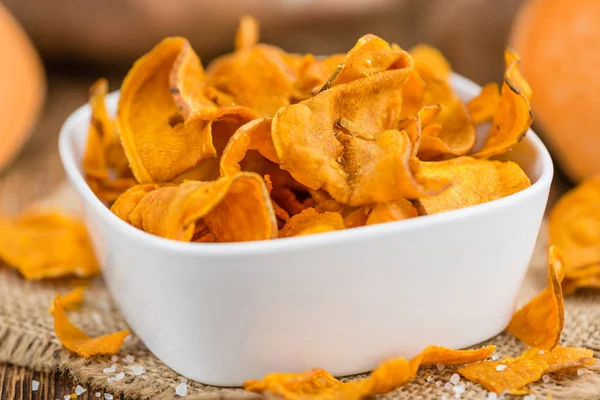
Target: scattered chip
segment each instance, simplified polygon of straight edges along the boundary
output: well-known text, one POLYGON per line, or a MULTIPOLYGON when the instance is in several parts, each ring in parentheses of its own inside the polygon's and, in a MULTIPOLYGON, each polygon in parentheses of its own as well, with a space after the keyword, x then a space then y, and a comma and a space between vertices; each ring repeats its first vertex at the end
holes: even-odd
POLYGON ((65 348, 87 359, 95 355, 112 355, 117 353, 122 345, 125 339, 131 332, 127 330, 121 331, 95 338, 91 338, 84 332, 72 323, 68 318, 62 303, 60 295, 57 295, 54 301, 54 328, 57 336, 65 348))
POLYGON ((66 276, 91 277, 100 272, 85 226, 76 218, 55 212, 49 212, 32 210, 13 217, 0 217, 0 258, 10 265, 18 269, 25 278, 33 280, 66 276))
POLYGON ((564 261, 561 251, 555 246, 551 246, 549 252, 548 285, 546 289, 515 313, 507 329, 511 333, 528 345, 545 350, 551 350, 558 344, 564 324, 564 303, 561 283, 564 278, 564 261))
MULTIPOLYGON (((84 299, 84 295, 85 287, 81 286, 75 288, 61 297, 61 303, 64 309, 65 310, 70 311, 79 309, 84 299)), ((54 315, 54 301, 50 304, 49 312, 54 315)))

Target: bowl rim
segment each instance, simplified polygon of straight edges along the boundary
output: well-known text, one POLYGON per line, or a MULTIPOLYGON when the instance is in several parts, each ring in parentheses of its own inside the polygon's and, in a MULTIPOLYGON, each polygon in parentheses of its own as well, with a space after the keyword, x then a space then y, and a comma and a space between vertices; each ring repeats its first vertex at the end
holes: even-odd
MULTIPOLYGON (((302 249, 334 245, 341 242, 346 243, 371 239, 384 235, 399 234, 413 230, 430 229, 436 225, 452 223, 486 214, 503 211, 528 197, 534 196, 550 186, 553 175, 553 164, 550 154, 538 136, 530 128, 523 140, 531 143, 542 165, 540 177, 529 187, 521 191, 505 197, 473 206, 432 215, 427 215, 416 218, 311 235, 273 240, 263 240, 247 242, 217 243, 190 243, 167 239, 148 233, 136 228, 117 217, 95 195, 85 180, 77 165, 72 138, 82 133, 73 127, 81 120, 90 106, 86 103, 72 112, 62 125, 59 136, 59 154, 68 178, 83 200, 114 229, 134 240, 145 242, 147 246, 157 247, 164 251, 182 254, 208 256, 242 256, 304 250, 302 249)), ((482 87, 462 76, 452 72, 451 82, 454 86, 474 97, 482 87)), ((118 96, 118 92, 113 92, 108 96, 118 96)))

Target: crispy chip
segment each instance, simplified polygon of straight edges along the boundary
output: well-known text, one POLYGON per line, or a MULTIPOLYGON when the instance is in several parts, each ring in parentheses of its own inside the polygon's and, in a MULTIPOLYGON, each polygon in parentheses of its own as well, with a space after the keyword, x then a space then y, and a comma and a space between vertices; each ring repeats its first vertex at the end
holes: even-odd
POLYGON ((523 386, 538 381, 544 374, 557 372, 574 368, 588 366, 594 363, 593 351, 579 348, 558 346, 551 351, 546 351, 536 348, 530 348, 517 358, 507 358, 497 361, 484 361, 459 368, 457 372, 472 382, 479 383, 487 389, 497 393, 509 391, 513 394, 524 394, 523 386))
POLYGON ((418 212, 411 202, 405 199, 401 199, 393 202, 375 204, 369 213, 366 221, 366 225, 370 225, 375 224, 396 221, 411 218, 418 216, 418 212))
POLYGON ((68 318, 63 306, 60 295, 56 295, 54 302, 54 328, 57 336, 65 348, 87 359, 95 355, 112 355, 118 352, 124 340, 131 332, 127 330, 121 331, 95 338, 91 338, 84 332, 73 324, 68 318))
POLYGON ((288 56, 283 58, 293 71, 294 70, 297 77, 293 87, 293 93, 292 97, 295 102, 307 99, 320 90, 328 79, 335 71, 344 58, 345 54, 336 54, 323 58, 315 58, 312 54, 308 54, 300 58, 288 56))
POLYGON ((0 217, 0 258, 8 264, 17 268, 26 279, 34 279, 53 278, 72 275, 80 277, 88 277, 98 274, 99 270, 85 226, 75 218, 55 212, 30 211, 14 217, 0 217))
POLYGON ((561 251, 555 246, 551 246, 549 252, 548 287, 518 311, 514 315, 507 329, 511 333, 528 345, 545 350, 551 350, 558 344, 564 324, 564 304, 561 283, 564 278, 564 261, 561 251))
POLYGON ((400 358, 384 361, 369 377, 354 381, 344 382, 340 381, 327 372, 321 369, 314 369, 301 373, 275 373, 266 375, 262 380, 244 382, 244 388, 250 392, 272 394, 288 400, 310 399, 319 400, 332 400, 336 399, 357 400, 376 394, 384 394, 404 385, 414 378, 420 365, 430 365, 434 364, 453 365, 479 361, 490 356, 495 351, 495 346, 487 346, 479 349, 469 350, 454 350, 436 346, 430 346, 410 361, 400 358))
POLYGON ((405 197, 414 198, 438 192, 447 186, 447 182, 421 180, 414 176, 410 159, 412 151, 410 140, 405 132, 386 130, 389 125, 398 125, 399 115, 396 111, 401 104, 400 89, 410 69, 408 67, 383 72, 345 84, 333 87, 306 101, 281 109, 273 119, 272 136, 281 167, 289 172, 297 181, 313 190, 324 189, 339 202, 354 205, 392 201, 405 197), (368 107, 361 104, 370 98, 368 107))
POLYGON ((255 18, 251 16, 246 15, 241 17, 238 29, 235 36, 235 50, 246 50, 251 48, 258 43, 259 39, 259 25, 255 18))
POLYGON ((531 109, 527 95, 530 94, 530 90, 521 76, 518 69, 519 59, 517 55, 513 53, 507 52, 505 56, 508 63, 504 77, 504 81, 502 85, 498 108, 493 117, 492 126, 489 132, 486 140, 482 148, 473 154, 474 157, 483 158, 491 157, 505 152, 521 141, 527 132, 533 120, 531 109))
POLYGON ((439 79, 444 80, 448 80, 451 72, 451 68, 449 63, 440 51, 433 47, 424 44, 413 47, 410 51, 410 54, 413 59, 416 70, 426 70, 439 79))
POLYGON ((568 271, 589 265, 600 263, 600 206, 600 177, 585 181, 575 188, 562 196, 550 213, 549 224, 550 242, 556 245, 564 251, 567 277, 569 275, 568 271))
MULTIPOLYGON (((79 286, 64 295, 60 298, 63 309, 70 311, 79 309, 83 303, 84 297, 85 286, 79 286)), ((54 300, 49 307, 49 312, 54 315, 54 300)))
POLYGON ((135 186, 134 186, 122 194, 114 203, 111 207, 111 211, 118 217, 123 220, 128 221, 129 216, 133 210, 144 196, 148 193, 162 187, 158 184, 140 184, 135 186))
POLYGON ((418 200, 418 207, 421 213, 427 215, 458 209, 483 203, 504 197, 522 190, 530 186, 530 180, 517 164, 509 161, 505 162, 474 159, 468 156, 464 156, 450 160, 437 162, 425 162, 421 164, 421 173, 425 178, 452 179, 452 186, 440 194, 422 198, 418 200))
POLYGON ((340 213, 336 212, 329 212, 319 213, 313 208, 308 208, 296 215, 292 216, 280 231, 280 237, 285 237, 300 236, 331 231, 345 229, 344 221, 340 213))
POLYGON ((582 268, 575 274, 571 274, 570 269, 565 279, 562 283, 563 293, 565 295, 570 294, 581 288, 587 288, 600 289, 600 265, 596 264, 582 268))
POLYGON ((244 241, 270 239, 277 236, 277 226, 275 216, 264 180, 258 174, 245 172, 231 177, 224 177, 212 182, 187 181, 178 186, 165 186, 144 194, 145 188, 131 188, 127 197, 119 200, 114 207, 118 207, 119 217, 145 231, 165 238, 184 241, 191 241, 197 224, 201 219, 218 242, 244 241), (131 210, 131 205, 137 200, 137 204, 131 210))
POLYGON ((498 109, 500 101, 500 91, 497 83, 493 82, 484 86, 478 96, 470 100, 467 104, 468 111, 474 124, 480 124, 486 122, 491 121, 498 109))

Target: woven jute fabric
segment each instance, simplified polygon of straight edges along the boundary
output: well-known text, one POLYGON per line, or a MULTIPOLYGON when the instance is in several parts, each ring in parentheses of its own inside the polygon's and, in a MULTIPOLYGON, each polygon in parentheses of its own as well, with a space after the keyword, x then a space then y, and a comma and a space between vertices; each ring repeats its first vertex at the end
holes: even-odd
MULTIPOLYGON (((107 392, 142 399, 166 399, 177 398, 175 388, 182 378, 156 358, 134 334, 125 343, 120 352, 115 373, 104 373, 103 369, 112 366, 110 356, 85 360, 63 349, 53 331, 53 316, 47 311, 51 300, 57 292, 65 293, 78 283, 71 280, 40 282, 26 281, 14 270, 4 266, 0 268, 0 362, 7 362, 43 371, 57 368, 69 372, 80 382, 99 388, 104 388, 107 392), (129 369, 130 365, 143 366, 146 372, 137 376, 129 369), (124 371, 126 377, 109 383, 108 378, 124 371), (124 363, 126 354, 134 357, 133 363, 124 363)), ((566 322, 561 341, 562 345, 587 347, 594 350, 597 357, 600 353, 600 292, 584 291, 566 299, 566 322)), ((113 304, 103 279, 97 278, 90 281, 82 310, 70 313, 73 322, 93 336, 128 328, 127 324, 113 304)), ((594 367, 582 375, 574 373, 552 376, 551 382, 531 384, 532 392, 541 398, 551 394, 553 399, 600 399, 600 368, 594 367)), ((415 380, 402 388, 380 397, 384 399, 439 399, 445 397, 454 398, 454 392, 445 386, 455 371, 454 367, 446 367, 441 371, 436 368, 423 368, 415 380)), ((542 289, 546 282, 546 258, 547 242, 544 225, 535 250, 527 278, 523 285, 520 303, 526 301, 542 289)), ((223 389, 188 381, 188 399, 256 397, 240 389, 223 389)), ((525 347, 511 335, 504 333, 487 341, 497 346, 499 356, 518 356, 525 347)), ((48 207, 57 204, 76 212, 72 191, 63 188, 44 202, 48 207)), ((486 399, 486 391, 478 385, 471 385, 461 398, 466 399, 486 399)), ((362 376, 346 378, 355 379, 362 376)))

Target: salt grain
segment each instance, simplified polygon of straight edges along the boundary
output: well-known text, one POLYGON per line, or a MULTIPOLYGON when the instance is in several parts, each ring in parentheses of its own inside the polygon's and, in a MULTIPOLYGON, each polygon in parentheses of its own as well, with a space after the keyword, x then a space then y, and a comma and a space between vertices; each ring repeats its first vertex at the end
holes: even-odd
POLYGON ((426 380, 426 381, 430 383, 434 381, 434 378, 432 376, 428 376, 426 380))
POLYGON ((189 381, 185 378, 183 376, 180 380, 181 382, 186 383, 189 381))
POLYGON ((544 350, 540 350, 539 349, 538 354, 541 355, 545 354, 545 351, 544 350))
POLYGON ((466 392, 464 386, 460 385, 456 385, 452 390, 454 391, 455 395, 455 397, 459 397, 466 392))
POLYGON ((372 64, 372 60, 371 59, 367 59, 365 60, 368 65, 371 65, 372 64))
POLYGON ((507 366, 503 364, 498 364, 500 365, 497 365, 496 369, 497 371, 501 372, 507 369, 507 366))
POLYGON ((550 376, 548 375, 543 375, 542 377, 542 381, 545 383, 549 383, 551 380, 550 376))
POLYGON ((129 335, 124 338, 124 342, 129 342, 132 338, 131 334, 129 335))
POLYGON ((128 368, 134 373, 134 375, 138 376, 144 374, 145 372, 145 368, 141 366, 135 366, 133 365, 128 368))
POLYGON ((115 376, 115 380, 118 381, 122 380, 125 376, 125 373, 123 372, 121 372, 116 375, 115 376))
POLYGON ((33 390, 34 392, 38 390, 39 386, 39 381, 33 380, 32 381, 32 385, 31 383, 32 388, 32 392, 33 390))
POLYGON ((129 364, 134 362, 135 361, 135 357, 130 354, 127 354, 124 358, 123 360, 124 362, 129 364))
POLYGON ((116 381, 117 379, 114 377, 109 377, 108 379, 107 377, 107 382, 110 383, 112 383, 116 381))
POLYGON ((113 400, 113 395, 108 393, 104 393, 104 399, 107 400, 113 400))
POLYGON ((442 386, 443 382, 440 380, 439 380, 435 382, 436 386, 442 386))
POLYGON ((500 355, 496 354, 493 354, 491 358, 495 361, 500 359, 500 355))
POLYGON ((65 400, 70 400, 70 395, 66 395, 62 398, 65 400))
POLYGON ((101 324, 102 323, 102 319, 100 315, 96 312, 94 312, 90 314, 90 316, 97 324, 101 324))
POLYGON ((528 394, 523 397, 523 400, 536 400, 536 396, 533 394, 528 394))
POLYGON ((110 368, 104 368, 103 371, 105 373, 114 373, 116 370, 116 364, 112 364, 110 368))
POLYGON ((453 386, 450 382, 447 382, 444 386, 444 387, 446 390, 450 390, 454 387, 453 386))
POLYGON ((441 364, 437 364, 436 366, 438 370, 439 371, 443 371, 445 368, 445 366, 441 364))
POLYGON ((101 396, 101 392, 96 392, 95 395, 95 397, 100 398, 101 396))
POLYGON ((182 380, 181 382, 175 389, 176 394, 181 397, 187 396, 187 383, 182 380))
POLYGON ((116 355, 112 355, 111 357, 111 361, 114 363, 116 363, 119 359, 120 358, 116 355))
POLYGON ((460 380, 460 376, 456 373, 455 373, 451 376, 450 381, 453 385, 457 385, 458 384, 460 380))
POLYGON ((489 392, 487 396, 487 400, 497 400, 498 397, 496 393, 494 392, 489 392))
POLYGON ((586 373, 586 370, 582 368, 578 368, 580 369, 577 369, 577 375, 580 376, 581 376, 586 373))
POLYGON ((75 389, 75 395, 76 393, 78 397, 79 396, 85 392, 86 392, 86 389, 79 385, 77 385, 77 387, 75 389))

